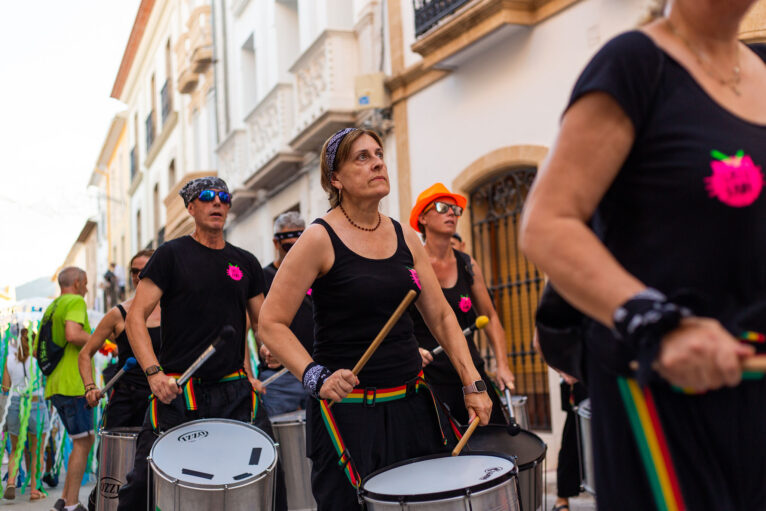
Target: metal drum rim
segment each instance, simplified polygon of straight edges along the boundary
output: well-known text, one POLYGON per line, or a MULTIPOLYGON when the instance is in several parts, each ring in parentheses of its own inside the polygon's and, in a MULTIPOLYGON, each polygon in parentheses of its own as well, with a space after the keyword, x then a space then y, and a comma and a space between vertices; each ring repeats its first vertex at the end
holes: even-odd
POLYGON ((284 426, 301 425, 306 424, 306 420, 300 420, 298 421, 289 421, 275 422, 271 422, 272 426, 275 427, 280 426, 284 426))
POLYGON ((98 435, 102 437, 111 436, 115 438, 119 438, 135 436, 139 435, 143 428, 141 427, 118 427, 109 429, 99 428, 98 435))
POLYGON ((489 489, 518 476, 518 465, 513 457, 502 453, 487 451, 474 451, 469 453, 462 453, 458 456, 482 455, 502 458, 511 462, 514 466, 509 472, 494 479, 465 488, 407 496, 376 493, 365 489, 365 484, 372 478, 391 469, 426 460, 451 457, 450 453, 439 453, 401 461, 375 471, 364 478, 360 487, 359 494, 362 499, 366 497, 383 502, 398 502, 402 503, 415 502, 424 502, 462 496, 468 492, 473 493, 489 489))
MULTIPOLYGON (((524 433, 531 436, 535 439, 539 441, 543 449, 541 454, 536 458, 523 464, 519 464, 516 462, 519 472, 527 470, 535 467, 542 463, 546 456, 547 452, 547 444, 537 435, 531 431, 523 429, 518 434, 524 433)), ((479 429, 480 432, 483 429, 490 431, 496 430, 502 428, 505 432, 507 429, 507 425, 497 424, 489 424, 479 429)), ((487 452, 493 452, 491 451, 476 451, 470 450, 470 439, 469 443, 466 447, 468 450, 468 454, 487 452)), ((509 434, 508 434, 510 436, 514 436, 509 434)))
POLYGON ((275 443, 271 437, 262 430, 251 424, 230 419, 225 419, 207 418, 183 423, 168 430, 162 433, 153 444, 147 459, 151 468, 153 473, 160 476, 165 480, 175 485, 183 486, 192 489, 232 489, 242 487, 258 481, 263 477, 274 471, 278 461, 278 451, 275 443), (274 447, 274 460, 263 472, 230 484, 202 484, 184 481, 169 475, 156 465, 154 461, 154 451, 157 444, 160 439, 178 429, 187 426, 192 423, 198 424, 210 422, 220 423, 224 422, 246 427, 256 431, 262 434, 271 442, 274 447))

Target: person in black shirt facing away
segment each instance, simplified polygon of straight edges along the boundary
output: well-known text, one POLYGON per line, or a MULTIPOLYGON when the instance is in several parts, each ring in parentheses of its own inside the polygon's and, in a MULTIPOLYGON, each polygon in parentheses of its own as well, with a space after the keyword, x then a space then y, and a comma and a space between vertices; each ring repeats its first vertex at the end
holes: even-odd
MULTIPOLYGON (((253 423, 268 433, 272 433, 264 407, 257 407, 257 390, 261 386, 257 380, 249 380, 244 368, 246 349, 246 314, 256 328, 265 286, 263 272, 256 258, 248 252, 224 241, 223 230, 231 201, 226 182, 213 176, 190 180, 179 193, 195 223, 195 233, 165 243, 158 248, 142 272, 133 303, 127 315, 126 326, 131 347, 147 377, 153 396, 137 442, 134 467, 119 493, 119 510, 126 511, 143 509, 147 501, 147 456, 158 434, 185 422, 205 418, 226 418, 253 423), (170 376, 179 377, 216 338, 224 325, 231 325, 236 332, 228 344, 219 345, 214 355, 198 369, 188 384, 180 389, 170 376), (160 352, 155 354, 145 322, 159 301, 162 307, 160 352), (184 393, 194 399, 184 399, 184 393)), ((283 478, 278 477, 277 509, 286 509, 283 478)))
POLYGON ((467 390, 465 401, 469 414, 487 424, 492 406, 488 397, 475 386, 480 376, 474 365, 455 316, 444 298, 416 233, 377 211, 381 201, 390 190, 380 137, 372 131, 349 128, 338 131, 325 143, 320 156, 322 186, 328 193, 332 210, 306 230, 284 260, 263 306, 259 335, 271 352, 299 379, 312 397, 307 406, 307 454, 312 462, 312 490, 320 511, 359 509, 356 491, 360 478, 397 461, 431 454, 445 449, 434 401, 420 382, 422 365, 410 317, 405 314, 394 326, 356 378, 349 368, 353 367, 408 292, 422 289, 416 304, 452 360, 467 390), (309 287, 314 301, 315 337, 314 352, 310 355, 289 328, 309 287), (337 449, 322 418, 333 419, 345 449, 337 449), (379 392, 386 389, 386 402, 375 402, 379 392), (331 409, 325 404, 330 400, 336 403, 331 409))
MULTIPOLYGON (((297 211, 289 211, 278 216, 274 224, 274 236, 273 240, 276 256, 273 262, 264 268, 264 272, 267 295, 278 269, 287 253, 305 229, 305 222, 297 211)), ((303 387, 302 383, 287 372, 269 384, 268 389, 268 394, 263 401, 270 417, 306 407, 308 395, 303 387)), ((314 334, 313 308, 311 296, 311 288, 304 297, 296 314, 289 328, 308 352, 313 352, 314 334)), ((264 381, 283 368, 280 363, 271 354, 268 348, 259 341, 259 352, 260 356, 259 379, 264 381)))
POLYGON ((596 497, 599 510, 683 509, 705 511, 766 509, 766 381, 762 374, 743 371, 766 343, 766 198, 763 169, 766 164, 766 45, 740 42, 740 24, 754 0, 673 0, 655 21, 611 39, 593 58, 577 81, 552 152, 536 178, 525 205, 520 243, 529 258, 545 273, 562 297, 589 317, 584 343, 585 377, 591 401, 596 497))
MULTIPOLYGON (((447 301, 463 329, 474 324, 479 314, 489 317, 489 323, 485 329, 497 361, 496 379, 499 390, 513 389, 514 376, 509 368, 505 332, 492 302, 480 269, 471 256, 452 247, 451 242, 457 223, 465 208, 467 199, 461 195, 452 193, 441 183, 436 183, 421 193, 411 211, 409 225, 423 234, 425 241, 424 248, 447 301)), ((453 417, 465 425, 468 419, 468 413, 464 406, 461 379, 444 352, 432 357, 431 351, 439 345, 415 307, 410 307, 410 314, 414 323, 414 332, 419 344, 425 374, 437 397, 447 405, 453 417)), ((488 389, 493 403, 491 423, 506 424, 501 403, 490 379, 484 369, 484 361, 477 349, 472 334, 465 338, 473 361, 488 389)))

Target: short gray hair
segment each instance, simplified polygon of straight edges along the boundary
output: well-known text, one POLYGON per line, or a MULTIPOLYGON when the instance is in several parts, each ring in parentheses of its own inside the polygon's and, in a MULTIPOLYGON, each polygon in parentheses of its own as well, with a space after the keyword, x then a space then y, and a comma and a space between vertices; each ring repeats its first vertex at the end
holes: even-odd
POLYGON ((74 266, 66 267, 59 272, 58 279, 58 283, 60 287, 70 287, 74 285, 76 281, 80 279, 85 275, 85 271, 78 267, 74 266))
POLYGON ((296 230, 301 230, 305 229, 305 222, 298 211, 289 211, 279 215, 274 222, 274 232, 275 234, 287 228, 293 228, 296 230))

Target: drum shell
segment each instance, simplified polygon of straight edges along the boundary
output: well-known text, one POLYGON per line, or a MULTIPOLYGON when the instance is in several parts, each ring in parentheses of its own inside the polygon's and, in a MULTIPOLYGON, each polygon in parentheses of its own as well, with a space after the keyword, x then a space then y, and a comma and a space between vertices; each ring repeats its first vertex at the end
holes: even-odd
POLYGON ((520 431, 518 435, 512 437, 508 432, 507 427, 502 425, 490 425, 476 429, 468 442, 467 447, 471 452, 477 451, 493 451, 517 457, 519 487, 522 506, 523 511, 536 511, 542 509, 543 483, 543 463, 547 449, 546 444, 535 434, 525 430, 520 431))
POLYGON ((496 487, 470 494, 470 501, 464 496, 454 497, 437 501, 415 502, 400 502, 380 501, 367 497, 363 497, 367 511, 462 511, 470 510, 495 511, 520 511, 518 493, 518 480, 514 478, 502 483, 496 487))
POLYGON ((152 485, 154 494, 154 509, 160 509, 164 511, 190 511, 229 510, 235 511, 256 509, 261 510, 272 510, 274 497, 273 484, 274 474, 273 469, 263 473, 257 479, 234 485, 214 485, 204 486, 172 479, 157 469, 150 458, 148 459, 153 471, 152 485))
POLYGON ((595 495, 595 478, 593 454, 591 430, 591 417, 590 400, 585 398, 576 408, 578 424, 578 429, 582 458, 583 473, 582 482, 583 488, 588 492, 595 495))
MULTIPOLYGON (((517 423, 523 430, 530 430, 530 423, 527 403, 529 398, 525 395, 513 395, 511 398, 514 417, 517 423)), ((501 402, 507 407, 505 396, 501 396, 501 402)), ((508 414, 507 409, 504 408, 503 411, 507 419, 508 414)))
MULTIPOLYGON (((492 487, 449 497, 432 500, 423 500, 413 501, 403 497, 399 500, 381 500, 368 494, 364 488, 367 480, 386 469, 380 470, 368 476, 362 483, 360 495, 366 506, 366 511, 464 511, 471 510, 494 511, 522 511, 519 495, 518 480, 515 466, 511 477, 492 487)), ((450 456, 448 454, 427 456, 403 463, 426 459, 450 456)), ((496 455, 496 453, 483 452, 474 454, 483 454, 496 455)), ((401 464, 397 463, 388 468, 401 464)))
MULTIPOLYGON (((152 457, 148 457, 148 464, 152 474, 151 483, 154 497, 154 501, 150 509, 160 509, 164 511, 197 511, 220 510, 233 511, 257 509, 268 510, 273 508, 275 471, 279 454, 275 454, 274 459, 270 466, 255 477, 231 484, 199 484, 187 481, 182 481, 165 473, 154 461, 152 457)), ((202 419, 182 424, 165 432, 163 436, 171 433, 176 429, 194 424, 202 424, 208 422, 229 422, 258 430, 264 437, 269 438, 266 434, 254 426, 227 419, 202 419)), ((223 464, 228 460, 222 459, 223 464)))
POLYGON ((311 490, 311 463, 306 454, 306 428, 305 409, 298 412, 293 412, 272 417, 271 421, 275 439, 278 444, 277 448, 284 472, 288 504, 288 511, 304 511, 318 509, 311 490))
POLYGON ((126 427, 99 431, 100 447, 98 474, 98 489, 96 503, 96 511, 116 511, 118 504, 118 492, 121 486, 126 483, 126 476, 133 469, 138 433, 142 431, 140 427, 126 427))

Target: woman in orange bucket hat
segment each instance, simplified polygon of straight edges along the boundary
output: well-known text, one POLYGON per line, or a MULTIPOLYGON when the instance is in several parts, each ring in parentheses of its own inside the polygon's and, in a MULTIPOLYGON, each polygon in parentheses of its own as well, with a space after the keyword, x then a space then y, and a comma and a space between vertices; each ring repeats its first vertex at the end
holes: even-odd
MULTIPOLYGON (((426 251, 446 299, 453 310, 461 327, 465 328, 474 324, 478 315, 486 315, 490 320, 486 328, 497 362, 497 385, 500 390, 513 387, 514 377, 508 364, 505 336, 501 323, 493 305, 482 274, 475 260, 469 255, 452 248, 451 239, 456 230, 458 220, 467 206, 467 200, 464 196, 450 192, 444 184, 437 182, 419 195, 410 215, 410 225, 424 235, 426 251)), ((468 414, 463 403, 462 383, 448 357, 443 352, 433 356, 430 351, 439 346, 417 309, 411 308, 415 334, 418 341, 427 379, 440 399, 448 405, 454 417, 462 423, 466 423, 468 414)), ((506 423, 497 393, 491 391, 492 382, 486 374, 483 361, 470 334, 466 339, 469 350, 493 401, 493 407, 490 423, 506 423)))

